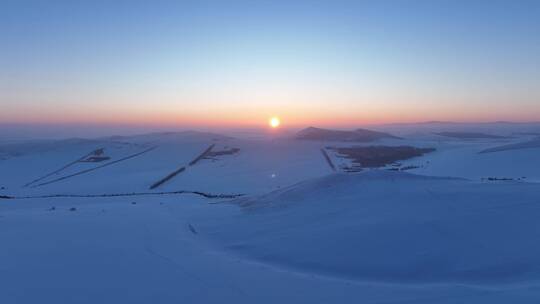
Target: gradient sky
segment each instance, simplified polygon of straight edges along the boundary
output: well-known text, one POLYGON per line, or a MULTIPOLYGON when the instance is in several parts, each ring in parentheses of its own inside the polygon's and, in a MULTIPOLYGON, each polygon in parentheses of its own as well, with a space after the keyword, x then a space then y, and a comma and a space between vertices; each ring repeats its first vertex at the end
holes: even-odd
POLYGON ((498 120, 529 121, 540 120, 540 1, 241 1, 44 1, 3 0, 0 9, 0 123, 69 123, 195 126, 204 125, 253 126, 266 123, 269 116, 278 115, 288 125, 335 125, 436 120, 471 121, 491 121, 498 120))

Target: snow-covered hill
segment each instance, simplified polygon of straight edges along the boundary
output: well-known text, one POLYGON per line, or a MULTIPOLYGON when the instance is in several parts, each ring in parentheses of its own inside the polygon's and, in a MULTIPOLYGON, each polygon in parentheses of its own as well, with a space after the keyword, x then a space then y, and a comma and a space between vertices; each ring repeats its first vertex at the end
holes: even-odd
POLYGON ((330 141, 359 142, 371 142, 376 141, 382 139, 399 139, 399 138, 387 133, 374 131, 366 129, 358 129, 350 131, 325 129, 312 127, 308 127, 308 128, 301 130, 296 134, 296 138, 302 140, 330 141))
POLYGON ((500 183, 484 183, 452 178, 435 178, 399 172, 377 170, 358 174, 335 174, 303 182, 262 196, 238 199, 234 202, 244 210, 244 215, 233 218, 210 231, 213 237, 232 250, 264 262, 304 271, 366 281, 413 283, 413 282, 432 283, 438 282, 482 284, 533 281, 540 279, 540 247, 538 243, 540 228, 540 184, 512 182, 500 183))
MULTIPOLYGON (((531 137, 493 138, 472 141, 409 135, 400 140, 388 139, 383 142, 389 148, 399 145, 436 149, 431 153, 405 160, 391 167, 371 168, 361 167, 359 173, 343 174, 338 164, 348 161, 329 151, 324 142, 275 137, 235 138, 206 133, 188 132, 52 141, 5 143, 0 145, 0 151, 9 151, 9 156, 0 162, 0 251, 0 303, 224 303, 336 303, 537 303, 540 298, 540 247, 538 243, 540 235, 540 175, 537 169, 540 159, 539 148, 509 149, 495 153, 478 153, 486 149, 528 141, 531 137)), ((337 147, 354 147, 358 143, 331 143, 337 147)))

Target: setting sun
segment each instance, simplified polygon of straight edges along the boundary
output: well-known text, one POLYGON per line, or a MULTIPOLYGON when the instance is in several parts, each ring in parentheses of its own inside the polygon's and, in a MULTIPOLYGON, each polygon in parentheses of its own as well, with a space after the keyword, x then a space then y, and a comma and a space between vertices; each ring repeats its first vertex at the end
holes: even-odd
POLYGON ((269 124, 272 128, 276 128, 279 127, 281 123, 279 118, 277 117, 273 117, 269 120, 269 124))

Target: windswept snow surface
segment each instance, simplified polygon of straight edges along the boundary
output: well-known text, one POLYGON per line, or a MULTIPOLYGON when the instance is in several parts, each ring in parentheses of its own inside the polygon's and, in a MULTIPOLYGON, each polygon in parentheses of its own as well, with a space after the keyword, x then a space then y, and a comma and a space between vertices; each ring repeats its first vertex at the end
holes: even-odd
POLYGON ((187 167, 184 171, 154 190, 159 191, 169 191, 186 190, 220 193, 230 192, 250 194, 263 193, 298 182, 307 178, 321 176, 331 172, 320 153, 321 143, 303 142, 297 143, 293 140, 284 139, 272 140, 244 140, 204 133, 197 136, 191 132, 186 134, 165 133, 127 137, 114 137, 95 140, 82 141, 76 144, 59 140, 54 148, 37 152, 21 149, 19 156, 0 161, 0 187, 4 186, 10 194, 24 196, 57 193, 71 194, 94 193, 145 192, 155 183, 181 167, 187 167), (104 148, 105 155, 110 156, 111 160, 95 163, 86 163, 78 162, 61 171, 27 187, 22 186, 58 170, 99 148, 104 148), (190 163, 211 145, 215 145, 214 152, 230 149, 239 149, 238 153, 204 159, 190 167, 190 163), (105 163, 121 161, 102 168, 105 163), (136 156, 125 160, 121 159, 131 156, 136 156), (86 173, 88 169, 99 167, 86 173))
POLYGON ((404 166, 410 165, 419 167, 408 172, 424 175, 437 176, 446 176, 461 177, 476 180, 491 177, 520 179, 524 178, 529 181, 540 182, 540 170, 537 169, 540 164, 540 148, 518 149, 512 149, 502 150, 496 153, 480 153, 486 149, 501 146, 500 142, 485 141, 480 143, 450 142, 433 142, 436 151, 425 155, 421 158, 404 161, 402 162, 404 166))
POLYGON ((259 197, 238 199, 233 202, 242 207, 245 215, 233 218, 226 224, 221 223, 214 231, 216 240, 227 240, 226 247, 262 261, 301 270, 358 280, 394 283, 432 283, 439 282, 480 284, 525 282, 540 279, 540 247, 538 243, 540 236, 540 184, 522 183, 483 183, 451 178, 437 178, 413 175, 407 173, 376 170, 358 174, 336 174, 308 181, 259 197))
MULTIPOLYGON (((525 141, 521 138, 473 141, 442 140, 424 136, 385 141, 384 144, 437 148, 436 152, 406 161, 402 165, 419 165, 408 173, 375 169, 353 174, 334 173, 321 152, 326 143, 281 138, 241 139, 206 133, 188 132, 59 141, 9 144, 10 157, 0 160, 0 194, 15 198, 0 200, 0 303, 383 303, 539 303, 540 296, 540 191, 537 149, 510 150, 493 153, 477 153, 488 148, 525 141), (24 185, 62 167, 101 147, 112 162, 151 148, 143 154, 78 175, 40 186, 24 185), (216 151, 238 151, 208 157, 190 165, 211 144, 216 151), (156 189, 150 190, 150 185, 181 167, 187 168, 156 189), (237 199, 210 198, 194 194, 189 191, 218 195, 245 194, 237 199), (481 177, 528 177, 519 181, 481 181, 481 177), (36 197, 57 194, 93 197, 36 197), (135 194, 131 196, 108 196, 115 194, 135 194)), ((50 180, 104 164, 76 163, 42 180, 50 180)))
POLYGON ((489 153, 505 151, 512 150, 533 149, 540 149, 540 137, 533 140, 524 142, 520 142, 518 143, 505 145, 488 149, 482 151, 479 153, 489 153))

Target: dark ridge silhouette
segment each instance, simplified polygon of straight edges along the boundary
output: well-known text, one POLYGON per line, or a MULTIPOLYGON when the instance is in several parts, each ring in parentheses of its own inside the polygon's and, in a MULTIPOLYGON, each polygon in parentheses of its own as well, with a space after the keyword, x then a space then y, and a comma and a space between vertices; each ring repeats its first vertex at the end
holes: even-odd
POLYGON ((309 127, 302 130, 297 133, 296 139, 305 140, 333 141, 360 142, 368 142, 375 141, 381 139, 387 138, 400 139, 400 138, 387 133, 369 130, 367 129, 358 129, 350 131, 336 130, 317 128, 313 127, 309 127))
POLYGON ((508 138, 510 137, 495 135, 482 133, 470 132, 441 132, 437 133, 433 133, 440 136, 442 136, 455 138, 462 139, 501 139, 508 138))

